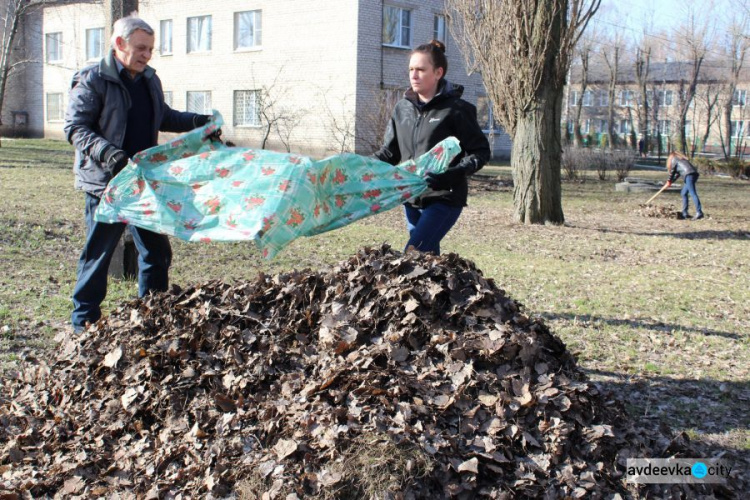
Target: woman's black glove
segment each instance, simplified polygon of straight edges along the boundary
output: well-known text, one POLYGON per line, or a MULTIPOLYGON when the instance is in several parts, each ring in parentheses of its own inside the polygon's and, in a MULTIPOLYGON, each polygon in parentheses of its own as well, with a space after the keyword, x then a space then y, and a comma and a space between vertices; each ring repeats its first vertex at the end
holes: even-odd
POLYGON ((466 176, 466 172, 465 168, 458 166, 460 167, 451 168, 442 173, 437 174, 435 173, 427 173, 426 181, 428 185, 432 190, 439 191, 449 190, 459 182, 462 178, 466 176))

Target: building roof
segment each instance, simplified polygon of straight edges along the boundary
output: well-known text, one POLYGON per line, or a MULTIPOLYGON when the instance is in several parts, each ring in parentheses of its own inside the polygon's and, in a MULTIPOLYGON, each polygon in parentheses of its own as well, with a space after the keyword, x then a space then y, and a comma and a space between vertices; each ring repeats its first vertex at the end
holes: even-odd
MULTIPOLYGON (((692 68, 692 61, 679 61, 657 62, 651 61, 649 69, 648 79, 649 83, 674 83, 691 78, 692 68)), ((725 82, 730 74, 730 67, 728 62, 724 61, 705 59, 701 65, 699 81, 703 83, 725 82)), ((588 84, 608 83, 610 79, 609 68, 602 62, 597 62, 589 65, 588 84)), ((618 84, 632 84, 637 82, 635 66, 632 62, 621 63, 618 72, 618 84)), ((569 83, 574 84, 581 84, 581 64, 571 65, 569 83)), ((746 61, 740 76, 741 81, 750 82, 750 61, 746 61)))

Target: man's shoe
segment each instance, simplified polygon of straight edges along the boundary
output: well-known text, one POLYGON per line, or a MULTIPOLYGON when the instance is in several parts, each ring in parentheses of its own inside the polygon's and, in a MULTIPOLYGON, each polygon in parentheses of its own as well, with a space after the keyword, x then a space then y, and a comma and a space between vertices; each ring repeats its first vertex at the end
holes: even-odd
POLYGON ((681 219, 686 220, 690 218, 690 217, 689 213, 685 212, 682 212, 681 215, 681 219))
POLYGON ((697 220, 702 219, 704 218, 704 214, 702 212, 698 212, 693 218, 692 220, 697 220))

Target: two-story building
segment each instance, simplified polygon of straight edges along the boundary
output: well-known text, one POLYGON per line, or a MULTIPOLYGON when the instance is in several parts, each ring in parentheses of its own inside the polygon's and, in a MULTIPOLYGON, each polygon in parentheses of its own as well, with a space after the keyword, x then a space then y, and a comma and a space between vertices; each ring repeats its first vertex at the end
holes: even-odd
MULTIPOLYGON (((646 83, 646 97, 649 109, 646 115, 633 64, 622 65, 618 73, 613 105, 614 118, 613 129, 621 144, 629 144, 631 136, 640 137, 647 129, 653 149, 657 137, 661 137, 663 149, 677 144, 681 89, 685 89, 691 78, 692 64, 688 62, 651 62, 646 83)), ((750 136, 750 114, 746 110, 747 91, 750 87, 750 75, 745 71, 741 74, 740 83, 732 96, 727 95, 727 80, 730 73, 724 61, 707 60, 702 63, 694 99, 689 103, 685 126, 686 138, 690 147, 695 146, 696 151, 720 152, 722 144, 731 135, 734 153, 738 144, 742 147, 750 136), (732 98, 732 119, 728 130, 724 123, 723 105, 732 98)), ((582 135, 589 144, 599 145, 608 142, 610 97, 609 88, 611 76, 606 65, 596 64, 589 68, 586 90, 582 92, 582 76, 579 67, 572 67, 563 110, 563 120, 569 135, 573 136, 578 107, 581 111, 579 124, 582 135)))
MULTIPOLYGON (((408 61, 411 49, 434 38, 446 42, 449 64, 448 79, 465 87, 464 99, 478 105, 480 118, 489 133, 491 114, 479 74, 467 75, 461 51, 450 33, 443 0, 223 0, 139 0, 139 15, 156 30, 156 51, 151 63, 161 78, 168 103, 176 109, 207 113, 216 108, 225 119, 224 135, 238 144, 322 155, 346 150, 369 153, 378 146, 392 106, 408 85, 408 61)), ((46 6, 43 17, 44 55, 43 87, 44 97, 44 136, 60 138, 70 82, 75 71, 100 59, 109 49, 109 41, 104 39, 105 14, 101 2, 68 2, 46 6)), ((494 136, 494 151, 499 155, 510 155, 510 139, 498 129, 494 136)))

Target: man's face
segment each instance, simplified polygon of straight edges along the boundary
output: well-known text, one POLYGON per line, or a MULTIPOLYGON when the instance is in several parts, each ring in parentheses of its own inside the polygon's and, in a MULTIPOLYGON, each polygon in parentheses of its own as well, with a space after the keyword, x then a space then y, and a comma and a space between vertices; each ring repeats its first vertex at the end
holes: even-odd
POLYGON ((115 55, 118 59, 128 71, 133 76, 144 71, 152 56, 154 47, 155 37, 142 30, 136 30, 130 36, 129 41, 121 37, 117 37, 115 43, 115 55))

